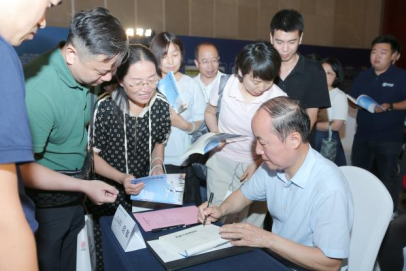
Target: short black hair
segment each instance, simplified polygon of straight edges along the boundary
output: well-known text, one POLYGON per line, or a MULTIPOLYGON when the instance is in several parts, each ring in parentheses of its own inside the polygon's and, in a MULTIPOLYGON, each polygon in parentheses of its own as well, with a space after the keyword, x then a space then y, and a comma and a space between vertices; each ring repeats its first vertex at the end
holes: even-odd
POLYGON ((180 69, 184 68, 184 53, 185 55, 183 44, 181 40, 174 34, 174 33, 166 31, 168 32, 162 32, 155 36, 151 42, 150 44, 150 48, 152 52, 156 58, 158 62, 158 74, 160 77, 162 76, 161 63, 162 60, 165 56, 167 54, 170 43, 176 44, 175 45, 179 48, 181 55, 181 65, 180 69))
POLYGON ((194 55, 196 60, 198 60, 198 56, 200 48, 200 47, 205 46, 211 46, 215 48, 218 53, 218 49, 214 43, 205 41, 206 42, 202 42, 198 44, 195 48, 195 50, 194 55))
POLYGON ((301 15, 298 11, 291 9, 285 9, 276 13, 272 19, 270 25, 271 34, 274 35, 275 30, 281 30, 285 32, 292 32, 297 31, 299 32, 299 36, 301 36, 304 30, 304 22, 302 14, 301 15))
POLYGON ((336 75, 336 77, 332 85, 334 88, 339 87, 340 87, 343 81, 344 77, 342 66, 339 60, 334 58, 323 58, 320 63, 322 64, 324 63, 329 64, 336 75))
POLYGON ((393 35, 381 35, 373 40, 371 46, 372 48, 375 44, 384 43, 390 44, 392 53, 398 52, 399 54, 401 51, 401 46, 397 40, 393 35))
POLYGON ((273 81, 279 74, 281 63, 281 58, 279 54, 270 43, 258 42, 259 43, 250 44, 244 47, 242 51, 240 51, 236 58, 235 63, 235 68, 234 73, 242 80, 239 75, 239 70, 243 77, 251 72, 254 78, 259 78, 265 81, 273 81))
POLYGON ((76 14, 70 23, 69 32, 67 40, 67 44, 71 44, 76 47, 81 55, 89 54, 92 56, 101 55, 105 56, 104 62, 107 62, 117 56, 117 63, 118 65, 124 60, 128 53, 129 45, 125 31, 119 20, 115 17, 106 9, 101 7, 98 7, 91 10, 82 11, 76 14))

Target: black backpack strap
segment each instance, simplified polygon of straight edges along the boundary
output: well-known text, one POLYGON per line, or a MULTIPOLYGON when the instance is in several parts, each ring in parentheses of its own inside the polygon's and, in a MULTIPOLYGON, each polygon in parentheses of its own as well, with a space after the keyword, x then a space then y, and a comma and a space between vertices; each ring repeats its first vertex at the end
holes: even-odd
POLYGON ((227 82, 231 75, 229 74, 225 74, 221 76, 220 81, 218 93, 219 98, 218 101, 216 109, 217 120, 219 117, 220 110, 221 104, 221 102, 225 86, 226 86, 227 82))

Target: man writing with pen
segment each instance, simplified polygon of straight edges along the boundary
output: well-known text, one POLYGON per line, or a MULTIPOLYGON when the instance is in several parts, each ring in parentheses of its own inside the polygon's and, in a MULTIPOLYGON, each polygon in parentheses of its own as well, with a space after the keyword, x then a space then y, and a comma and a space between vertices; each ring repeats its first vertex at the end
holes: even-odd
POLYGON ((342 260, 348 258, 349 250, 350 234, 353 221, 353 204, 350 191, 347 183, 341 172, 335 164, 324 158, 316 151, 311 148, 307 140, 310 128, 310 119, 304 110, 300 108, 296 101, 286 97, 277 97, 266 102, 258 109, 252 121, 252 129, 257 141, 256 146, 256 152, 261 155, 264 162, 258 169, 248 182, 232 194, 219 206, 213 205, 209 207, 207 202, 202 204, 199 208, 199 221, 206 221, 206 225, 214 222, 226 215, 238 212, 254 201, 267 201, 268 209, 273 219, 272 233, 248 223, 239 223, 224 225, 220 230, 221 238, 230 239, 232 245, 266 248, 273 254, 281 257, 285 264, 296 269, 327 270, 338 270, 342 264, 342 260))

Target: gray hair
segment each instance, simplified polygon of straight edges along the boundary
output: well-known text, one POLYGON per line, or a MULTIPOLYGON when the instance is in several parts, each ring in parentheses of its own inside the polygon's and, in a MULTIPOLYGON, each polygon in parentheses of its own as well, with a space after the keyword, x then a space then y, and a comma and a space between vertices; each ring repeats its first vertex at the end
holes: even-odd
POLYGON ((272 119, 272 124, 271 128, 282 142, 284 142, 288 135, 294 132, 298 132, 302 138, 302 142, 307 142, 309 137, 310 129, 310 119, 305 110, 301 108, 298 101, 288 97, 277 97, 267 101, 261 105, 258 111, 262 109, 268 113, 272 119))

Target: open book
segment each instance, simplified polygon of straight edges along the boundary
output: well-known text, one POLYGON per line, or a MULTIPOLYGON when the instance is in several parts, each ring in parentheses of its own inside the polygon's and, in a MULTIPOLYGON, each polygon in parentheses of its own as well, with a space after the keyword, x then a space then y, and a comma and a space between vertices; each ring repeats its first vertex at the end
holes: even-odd
POLYGON ((187 106, 183 99, 182 98, 180 91, 179 91, 177 86, 176 79, 174 76, 173 72, 169 72, 163 79, 159 81, 158 86, 157 86, 159 91, 164 95, 165 95, 169 103, 174 110, 179 114, 186 110, 187 106))
POLYGON ((222 239, 219 233, 220 227, 212 224, 204 226, 200 225, 193 227, 180 231, 159 237, 159 241, 160 245, 165 246, 182 255, 185 257, 188 257, 211 249, 229 242, 230 240, 222 239))
POLYGON ((347 94, 346 93, 347 98, 352 102, 362 108, 363 108, 371 113, 375 113, 375 107, 380 106, 378 103, 369 96, 364 94, 361 95, 356 99, 351 96, 347 94))
POLYGON ((185 174, 165 174, 163 175, 158 175, 146 177, 139 178, 131 181, 133 184, 143 182, 145 186, 138 195, 131 195, 131 200, 137 201, 141 201, 163 203, 168 204, 183 205, 183 198, 185 182, 185 174))
POLYGON ((238 141, 247 140, 247 137, 242 137, 244 136, 239 135, 224 133, 207 133, 203 135, 191 145, 188 149, 180 158, 183 161, 187 159, 190 155, 194 153, 203 154, 207 153, 212 150, 219 146, 220 142, 233 142, 238 141))

